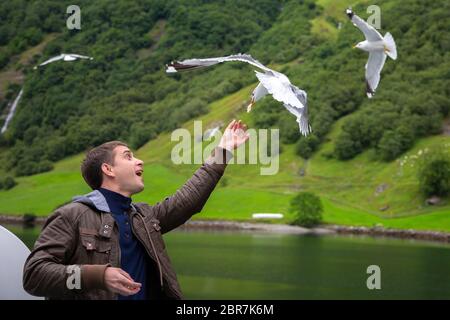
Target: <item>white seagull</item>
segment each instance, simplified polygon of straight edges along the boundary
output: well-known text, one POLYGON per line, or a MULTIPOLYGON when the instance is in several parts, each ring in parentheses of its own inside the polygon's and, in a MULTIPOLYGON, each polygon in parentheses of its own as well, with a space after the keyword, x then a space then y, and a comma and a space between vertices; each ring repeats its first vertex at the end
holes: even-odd
POLYGON ((366 93, 369 98, 372 98, 380 81, 380 74, 385 62, 387 56, 394 60, 397 60, 397 54, 396 45, 392 36, 388 31, 384 37, 372 26, 353 13, 352 9, 348 8, 345 12, 355 26, 362 31, 365 36, 366 40, 358 43, 354 48, 357 48, 369 52, 369 57, 365 67, 366 71, 365 73, 366 83, 366 93))
POLYGON ((264 72, 255 71, 259 83, 253 91, 251 95, 251 101, 247 108, 247 112, 250 112, 253 105, 258 101, 268 94, 271 94, 275 100, 282 102, 287 110, 296 116, 300 131, 305 136, 311 132, 311 128, 308 122, 308 117, 307 96, 306 92, 293 85, 285 75, 269 68, 265 66, 246 53, 221 57, 200 59, 190 59, 169 63, 166 67, 166 73, 173 73, 212 66, 223 62, 238 61, 249 63, 264 72))
POLYGON ((82 55, 74 54, 67 54, 63 53, 59 55, 51 58, 42 63, 37 66, 36 66, 32 69, 37 69, 37 68, 48 64, 59 60, 70 61, 72 61, 80 59, 87 59, 92 60, 95 58, 91 57, 82 55))

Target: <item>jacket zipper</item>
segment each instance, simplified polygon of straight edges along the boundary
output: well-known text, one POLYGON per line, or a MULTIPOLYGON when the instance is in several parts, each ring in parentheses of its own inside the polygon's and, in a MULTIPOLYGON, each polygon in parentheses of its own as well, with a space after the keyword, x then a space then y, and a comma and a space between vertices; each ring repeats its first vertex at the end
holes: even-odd
MULTIPOLYGON (((138 215, 142 221, 143 224, 146 231, 147 236, 149 239, 152 246, 152 248, 155 253, 155 255, 157 259, 158 267, 160 272, 160 276, 161 290, 165 289, 164 288, 163 283, 163 276, 161 266, 157 252, 155 249, 154 245, 147 227, 142 216, 138 214, 138 215)), ((167 285, 168 290, 178 296, 178 293, 174 291, 171 287, 169 283, 168 282, 168 287, 167 285)))
MULTIPOLYGON (((153 251, 156 258, 159 274, 161 289, 162 291, 164 286, 163 283, 163 279, 162 270, 157 251, 156 251, 152 240, 147 227, 141 215, 137 214, 140 218, 141 219, 148 238, 150 242, 153 251)), ((134 231, 132 223, 132 219, 131 222, 131 227, 133 232, 136 236, 141 242, 142 244, 145 244, 143 240, 139 238, 139 235, 135 232, 134 231)), ((149 256, 151 257, 151 255, 147 247, 144 245, 144 247, 146 250, 149 256)))

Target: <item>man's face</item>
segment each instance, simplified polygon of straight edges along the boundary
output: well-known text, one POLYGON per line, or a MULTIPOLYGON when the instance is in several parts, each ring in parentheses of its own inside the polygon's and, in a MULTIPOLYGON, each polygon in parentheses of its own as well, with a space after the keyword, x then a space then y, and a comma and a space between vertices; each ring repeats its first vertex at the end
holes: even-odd
POLYGON ((117 146, 114 150, 114 163, 111 167, 111 171, 112 175, 108 175, 113 178, 114 183, 118 186, 120 190, 125 192, 130 193, 130 195, 138 193, 144 189, 143 172, 143 161, 134 157, 133 153, 129 149, 128 147, 122 146, 117 146))

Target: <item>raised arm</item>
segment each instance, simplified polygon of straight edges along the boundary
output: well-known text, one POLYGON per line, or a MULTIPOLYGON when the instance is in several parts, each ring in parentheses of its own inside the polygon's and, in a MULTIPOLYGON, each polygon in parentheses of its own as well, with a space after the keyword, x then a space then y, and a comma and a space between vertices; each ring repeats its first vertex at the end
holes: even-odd
POLYGON ((232 151, 247 141, 249 137, 246 131, 246 126, 239 121, 233 120, 227 127, 219 144, 214 150, 212 154, 184 185, 173 195, 158 203, 152 207, 147 207, 147 209, 156 211, 156 217, 160 220, 160 224, 162 233, 167 232, 183 224, 194 214, 200 212, 225 171, 226 166, 228 162, 232 157, 232 151))

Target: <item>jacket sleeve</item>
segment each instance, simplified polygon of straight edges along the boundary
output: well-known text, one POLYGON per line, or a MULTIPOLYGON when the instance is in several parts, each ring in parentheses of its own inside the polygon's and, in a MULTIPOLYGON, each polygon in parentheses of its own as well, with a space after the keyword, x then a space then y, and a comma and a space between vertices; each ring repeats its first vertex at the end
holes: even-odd
POLYGON ((70 259, 75 249, 78 240, 76 224, 66 215, 57 210, 47 221, 41 233, 36 242, 33 250, 27 259, 24 266, 23 281, 23 287, 31 295, 62 299, 70 299, 78 292, 96 288, 103 288, 104 284, 103 280, 104 276, 104 272, 108 265, 75 265, 69 266, 67 263, 70 259), (70 279, 71 286, 68 286, 68 279, 71 274, 76 274, 78 271, 79 276, 79 286, 75 280, 70 279))
POLYGON ((216 146, 212 154, 184 185, 173 195, 158 203, 151 208, 156 211, 156 217, 159 219, 162 233, 165 233, 183 224, 196 213, 200 212, 223 174, 228 162, 232 157, 232 153, 227 150, 216 146))

